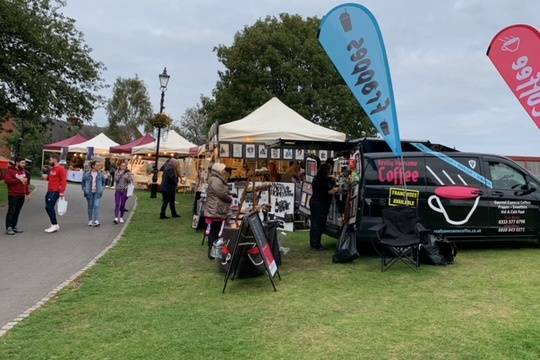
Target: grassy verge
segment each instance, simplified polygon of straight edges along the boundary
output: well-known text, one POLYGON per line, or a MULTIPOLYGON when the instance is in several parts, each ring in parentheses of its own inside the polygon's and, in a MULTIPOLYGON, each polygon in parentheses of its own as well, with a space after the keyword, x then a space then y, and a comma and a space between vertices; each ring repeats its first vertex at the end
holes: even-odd
POLYGON ((8 197, 7 190, 7 186, 4 181, 0 181, 0 206, 6 205, 7 203, 8 197))
POLYGON ((159 203, 142 193, 137 212, 122 241, 96 267, 47 306, 34 314, 0 341, 0 359, 306 359, 351 358, 374 359, 536 359, 540 357, 540 249, 536 246, 489 249, 469 249, 461 252, 455 265, 448 267, 423 267, 418 274, 400 265, 386 273, 380 273, 377 257, 363 257, 354 264, 334 265, 330 262, 331 252, 314 253, 307 250, 307 233, 295 233, 286 241, 291 250, 281 269, 282 279, 275 294, 265 277, 234 281, 225 295, 221 294, 223 275, 216 272, 215 265, 206 259, 205 248, 200 246, 200 236, 190 229, 191 197, 180 196, 183 219, 157 221, 159 203))

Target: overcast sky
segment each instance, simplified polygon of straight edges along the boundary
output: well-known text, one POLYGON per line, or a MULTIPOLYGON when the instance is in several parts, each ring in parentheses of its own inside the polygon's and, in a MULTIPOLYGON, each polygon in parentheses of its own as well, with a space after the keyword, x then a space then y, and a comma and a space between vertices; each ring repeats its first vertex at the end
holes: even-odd
MULTIPOLYGON (((525 23, 540 28, 540 0, 415 0, 403 1, 363 0, 362 4, 368 7, 378 19, 385 39, 392 74, 402 138, 425 139, 456 147, 460 150, 513 155, 540 155, 540 132, 499 75, 485 53, 491 39, 502 28, 515 23, 525 23)), ((177 120, 186 108, 194 105, 201 94, 210 95, 217 79, 218 62, 212 48, 219 44, 231 44, 235 33, 246 25, 251 25, 259 18, 284 12, 321 17, 334 6, 344 1, 318 0, 151 0, 69 0, 64 13, 76 20, 96 58, 106 65, 105 79, 111 85, 118 76, 129 77, 137 74, 146 82, 155 111, 159 105, 159 74, 165 65, 171 77, 166 97, 166 110, 177 120)), ((106 125, 106 113, 99 109, 93 119, 100 125, 106 125)), ((111 96, 109 89, 102 93, 107 97, 111 96)))

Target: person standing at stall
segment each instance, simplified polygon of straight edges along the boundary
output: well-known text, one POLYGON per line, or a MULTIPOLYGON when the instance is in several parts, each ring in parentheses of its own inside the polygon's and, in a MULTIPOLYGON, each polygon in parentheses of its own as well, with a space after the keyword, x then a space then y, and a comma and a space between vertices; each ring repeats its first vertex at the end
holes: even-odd
POLYGON ((115 161, 111 159, 111 161, 109 171, 110 176, 109 179, 109 184, 110 188, 114 188, 115 182, 115 176, 117 169, 117 165, 115 161))
POLYGON ((4 179, 8 190, 8 209, 5 222, 6 224, 6 235, 14 235, 17 233, 22 233, 23 231, 17 228, 18 220, 20 213, 26 199, 28 199, 30 195, 30 174, 26 168, 26 161, 21 158, 16 158, 14 164, 8 168, 7 173, 4 179))
POLYGON ((331 166, 327 163, 322 163, 312 183, 312 189, 313 193, 310 202, 310 217, 311 221, 310 228, 310 247, 314 250, 325 250, 321 243, 321 238, 326 226, 326 222, 331 204, 333 195, 338 192, 338 188, 335 186, 335 182, 331 177, 331 166))
POLYGON ((178 218, 181 216, 177 213, 175 204, 176 200, 176 195, 179 179, 178 162, 176 158, 172 158, 167 161, 166 165, 164 165, 162 178, 161 189, 163 200, 160 215, 160 219, 167 219, 166 212, 167 205, 170 209, 172 218, 178 218))
POLYGON ((212 164, 212 166, 208 181, 207 194, 204 213, 209 228, 208 237, 208 259, 214 259, 211 255, 211 250, 214 243, 218 239, 222 225, 228 214, 230 206, 232 202, 232 198, 229 194, 229 188, 225 178, 226 165, 219 163, 212 164))
POLYGON ((99 227, 100 225, 100 221, 101 199, 108 180, 106 175, 101 169, 101 165, 95 161, 90 161, 88 170, 83 175, 81 186, 85 197, 87 199, 88 207, 88 220, 89 218, 88 226, 99 227))
POLYGON ((67 187, 67 171, 63 166, 59 164, 59 155, 52 155, 49 159, 49 167, 48 173, 44 176, 48 181, 48 190, 45 198, 46 206, 46 210, 52 225, 44 231, 50 233, 58 232, 60 228, 57 221, 55 206, 59 198, 63 198, 67 187))
POLYGON ((200 165, 198 169, 197 176, 197 181, 195 189, 195 198, 193 206, 193 214, 197 216, 198 201, 200 200, 202 192, 205 190, 208 173, 206 169, 205 169, 203 165, 200 165))
POLYGON ((128 189, 129 185, 134 183, 134 178, 132 172, 128 168, 127 161, 123 161, 119 164, 119 168, 116 170, 115 177, 115 213, 114 224, 124 223, 123 217, 126 211, 125 207, 128 197, 128 189))

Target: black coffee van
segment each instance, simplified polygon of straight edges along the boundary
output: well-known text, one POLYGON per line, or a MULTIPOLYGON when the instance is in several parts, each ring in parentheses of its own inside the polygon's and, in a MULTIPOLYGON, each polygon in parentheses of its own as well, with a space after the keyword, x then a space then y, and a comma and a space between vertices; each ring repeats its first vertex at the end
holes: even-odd
POLYGON ((367 229, 379 222, 382 208, 394 205, 407 205, 417 208, 422 223, 436 234, 452 240, 481 240, 540 239, 540 180, 511 160, 500 156, 473 153, 429 151, 421 146, 424 151, 404 153, 403 162, 387 152, 364 154, 364 170, 362 183, 363 203, 361 214, 358 218, 359 240, 368 239, 374 235, 367 229), (406 186, 402 182, 402 178, 406 178, 406 186))
MULTIPOLYGON (((360 183, 354 191, 356 198, 350 204, 338 206, 334 200, 325 231, 333 237, 339 237, 343 224, 343 209, 349 207, 357 209, 355 220, 359 242, 371 239, 376 235, 368 229, 380 222, 382 209, 389 206, 410 206, 416 208, 423 225, 435 234, 451 240, 485 240, 490 241, 516 239, 527 240, 540 240, 540 179, 508 158, 495 155, 461 152, 443 145, 422 141, 402 141, 403 159, 395 157, 382 139, 364 139, 343 144, 323 144, 319 146, 331 147, 336 159, 342 158, 346 164, 353 153, 360 154, 357 169, 360 174, 360 183)), ((281 141, 280 146, 314 147, 316 145, 281 141)), ((308 215, 309 209, 304 207, 304 213, 308 215)))

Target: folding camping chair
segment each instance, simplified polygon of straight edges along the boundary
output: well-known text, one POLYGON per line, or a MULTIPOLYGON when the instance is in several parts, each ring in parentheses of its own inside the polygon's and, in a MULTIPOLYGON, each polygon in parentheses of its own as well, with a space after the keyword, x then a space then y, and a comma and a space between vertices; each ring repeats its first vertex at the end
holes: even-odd
POLYGON ((420 247, 425 237, 431 230, 426 229, 419 221, 416 209, 408 207, 390 207, 382 210, 382 223, 375 226, 369 229, 376 233, 379 244, 384 247, 381 253, 381 271, 383 272, 399 261, 403 262, 417 272, 419 265, 419 257, 420 247), (388 252, 391 254, 389 257, 388 252))

